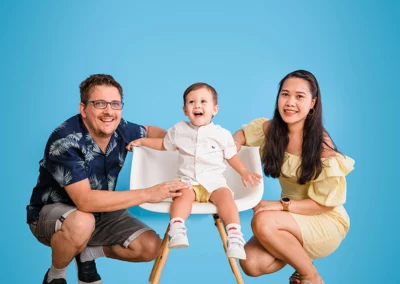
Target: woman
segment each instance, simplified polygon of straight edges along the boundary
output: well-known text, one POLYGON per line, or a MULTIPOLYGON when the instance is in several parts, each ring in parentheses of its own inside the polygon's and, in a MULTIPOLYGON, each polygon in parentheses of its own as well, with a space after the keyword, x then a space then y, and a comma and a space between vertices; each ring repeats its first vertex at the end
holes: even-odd
POLYGON ((265 175, 279 179, 282 190, 282 198, 278 201, 263 200, 254 209, 252 224, 254 235, 246 245, 247 260, 241 260, 240 263, 245 273, 251 276, 256 276, 276 272, 288 264, 297 269, 290 279, 290 283, 320 284, 324 282, 312 262, 313 259, 324 257, 334 252, 348 232, 350 220, 343 206, 346 200, 346 175, 353 170, 354 161, 339 152, 322 123, 322 106, 320 90, 316 78, 309 71, 299 70, 287 75, 280 81, 273 120, 258 118, 235 133, 234 138, 239 149, 240 145, 261 146, 261 157, 265 175))

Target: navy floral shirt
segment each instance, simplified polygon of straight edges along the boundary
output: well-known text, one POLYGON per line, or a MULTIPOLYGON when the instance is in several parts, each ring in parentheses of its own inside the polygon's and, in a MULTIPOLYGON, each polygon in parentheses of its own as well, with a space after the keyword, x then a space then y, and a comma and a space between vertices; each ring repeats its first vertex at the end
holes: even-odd
POLYGON ((45 204, 60 203, 74 206, 73 202, 65 191, 64 187, 85 179, 89 179, 91 190, 115 190, 115 186, 117 182, 118 176, 127 155, 126 146, 130 141, 147 136, 146 130, 143 126, 128 122, 122 118, 118 127, 112 136, 104 154, 99 147, 94 141, 83 122, 80 114, 72 117, 63 123, 53 131, 48 140, 45 150, 43 159, 40 161, 39 176, 37 183, 33 190, 29 205, 27 207, 27 223, 35 222, 39 217, 40 210, 45 204))

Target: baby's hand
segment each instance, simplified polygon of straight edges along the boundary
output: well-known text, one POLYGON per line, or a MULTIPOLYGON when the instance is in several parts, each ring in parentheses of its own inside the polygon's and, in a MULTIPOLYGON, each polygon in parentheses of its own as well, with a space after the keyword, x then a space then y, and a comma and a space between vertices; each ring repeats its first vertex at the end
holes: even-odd
POLYGON ((241 176, 242 178, 243 183, 245 187, 247 187, 249 182, 251 186, 254 187, 254 183, 253 180, 257 182, 258 183, 260 183, 262 176, 256 173, 250 173, 246 172, 241 176))
POLYGON ((126 148, 128 151, 132 151, 133 147, 138 147, 142 146, 141 139, 142 138, 135 140, 134 140, 129 143, 126 147, 126 148))

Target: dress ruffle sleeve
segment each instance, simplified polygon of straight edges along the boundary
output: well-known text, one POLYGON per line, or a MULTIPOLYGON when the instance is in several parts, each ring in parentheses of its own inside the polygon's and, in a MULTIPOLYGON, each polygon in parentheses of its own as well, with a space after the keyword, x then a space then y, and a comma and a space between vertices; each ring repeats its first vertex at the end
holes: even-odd
POLYGON ((267 118, 257 118, 252 121, 248 124, 243 126, 242 129, 244 132, 245 138, 246 140, 245 145, 248 146, 262 146, 265 140, 265 135, 263 130, 263 126, 264 122, 268 120, 267 118))
POLYGON ((345 176, 351 172, 354 168, 354 160, 341 154, 338 154, 334 157, 326 158, 322 158, 323 166, 322 172, 317 178, 309 183, 308 191, 308 195, 311 199, 320 204, 326 206, 334 207, 342 205, 346 202, 346 181, 345 176))

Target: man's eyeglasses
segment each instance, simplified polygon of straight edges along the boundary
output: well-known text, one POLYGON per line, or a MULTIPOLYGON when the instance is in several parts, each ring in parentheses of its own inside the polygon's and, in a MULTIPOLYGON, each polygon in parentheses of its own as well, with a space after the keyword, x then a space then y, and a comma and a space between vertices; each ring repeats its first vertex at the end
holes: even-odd
POLYGON ((87 100, 85 103, 87 104, 92 103, 95 108, 99 109, 103 109, 107 108, 108 104, 110 104, 111 108, 115 110, 121 110, 123 107, 124 103, 121 101, 113 101, 109 102, 102 100, 87 100))

